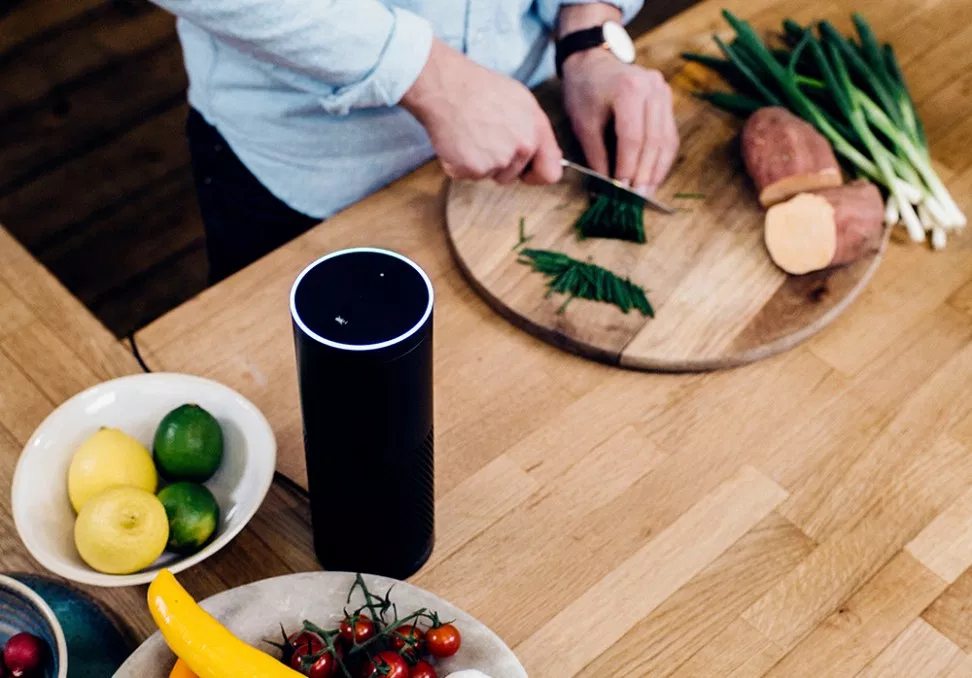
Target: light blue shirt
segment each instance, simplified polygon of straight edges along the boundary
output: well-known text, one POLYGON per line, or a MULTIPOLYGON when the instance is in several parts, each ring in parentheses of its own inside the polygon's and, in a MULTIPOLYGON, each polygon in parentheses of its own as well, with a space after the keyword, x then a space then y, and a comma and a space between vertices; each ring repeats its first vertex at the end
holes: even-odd
MULTIPOLYGON (((239 158, 270 191, 294 209, 316 218, 325 218, 410 171, 434 155, 424 130, 409 113, 396 105, 425 66, 434 35, 482 65, 533 86, 551 75, 554 66, 550 36, 561 6, 596 0, 153 0, 179 17, 178 27, 190 84, 188 96, 192 106, 220 131, 239 158)), ((611 0, 629 20, 641 7, 641 0, 611 0)))

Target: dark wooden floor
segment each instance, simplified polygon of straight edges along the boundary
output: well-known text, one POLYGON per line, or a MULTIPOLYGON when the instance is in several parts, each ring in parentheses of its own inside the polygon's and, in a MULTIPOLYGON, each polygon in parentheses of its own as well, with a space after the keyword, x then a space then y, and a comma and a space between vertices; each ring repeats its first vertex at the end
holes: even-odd
MULTIPOLYGON (((117 335, 124 336, 201 291, 206 281, 205 240, 194 198, 184 133, 186 81, 172 18, 145 0, 8 0, 0 6, 0 221, 117 335)), ((647 7, 632 26, 637 34, 691 4, 696 0, 647 0, 647 7)))

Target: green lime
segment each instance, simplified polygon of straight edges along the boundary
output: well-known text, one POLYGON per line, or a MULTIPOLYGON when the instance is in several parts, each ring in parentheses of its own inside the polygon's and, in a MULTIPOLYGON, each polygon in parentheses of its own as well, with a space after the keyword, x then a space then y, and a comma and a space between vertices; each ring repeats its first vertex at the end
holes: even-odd
POLYGON ((205 482, 216 472, 221 462, 223 453, 223 435, 219 424, 211 414, 198 405, 185 404, 168 413, 162 420, 155 434, 153 450, 157 466, 164 477, 171 480, 187 480, 205 482))
POLYGON ((193 553, 203 546, 215 532, 219 521, 219 507, 211 492, 204 486, 197 483, 182 481, 167 486, 157 494, 164 508, 169 521, 169 537, 168 546, 171 550, 182 553, 193 553))

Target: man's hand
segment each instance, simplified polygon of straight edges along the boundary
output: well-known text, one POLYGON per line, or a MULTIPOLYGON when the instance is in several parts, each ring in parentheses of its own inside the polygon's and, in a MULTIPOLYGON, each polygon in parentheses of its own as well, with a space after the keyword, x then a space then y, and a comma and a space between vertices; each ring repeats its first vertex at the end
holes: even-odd
MULTIPOLYGON (((591 168, 604 174, 611 173, 604 137, 606 128, 613 118, 617 141, 615 178, 630 183, 637 192, 652 194, 666 177, 677 155, 679 139, 673 113, 672 92, 660 72, 622 63, 606 50, 592 49, 571 55, 563 64, 563 84, 565 107, 591 168)), ((620 11, 606 3, 567 6, 561 11, 559 32, 561 36, 580 29, 601 25, 608 20, 620 21, 620 11)))
POLYGON ((639 193, 652 194, 665 179, 676 157, 679 146, 679 138, 673 113, 672 92, 660 72, 622 63, 602 49, 573 54, 564 64, 563 79, 565 106, 588 161, 594 170, 607 174, 611 170, 605 145, 605 128, 613 118, 617 140, 615 178, 628 183, 639 193))
POLYGON ((523 179, 530 183, 546 184, 559 181, 563 171, 560 163, 562 156, 549 120, 530 91, 517 81, 483 68, 436 38, 429 60, 417 80, 402 100, 401 105, 411 112, 425 128, 447 174, 453 178, 472 179, 494 178, 498 183, 509 183, 517 179, 530 166, 523 179))

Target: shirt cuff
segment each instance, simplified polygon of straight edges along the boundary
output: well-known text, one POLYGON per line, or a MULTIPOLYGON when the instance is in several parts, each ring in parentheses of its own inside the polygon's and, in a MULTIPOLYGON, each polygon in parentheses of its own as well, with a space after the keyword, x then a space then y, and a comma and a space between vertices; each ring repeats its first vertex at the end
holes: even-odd
POLYGON ((623 17, 622 21, 626 24, 634 18, 643 6, 644 0, 539 0, 539 13, 542 20, 552 28, 556 26, 558 12, 563 6, 599 3, 613 5, 621 10, 623 17))
POLYGON ((320 98, 321 105, 326 113, 334 115, 346 115, 354 108, 390 107, 397 105, 419 76, 429 57, 434 36, 431 22, 407 10, 396 7, 392 8, 394 22, 387 41, 376 65, 362 80, 337 89, 330 94, 320 98))

